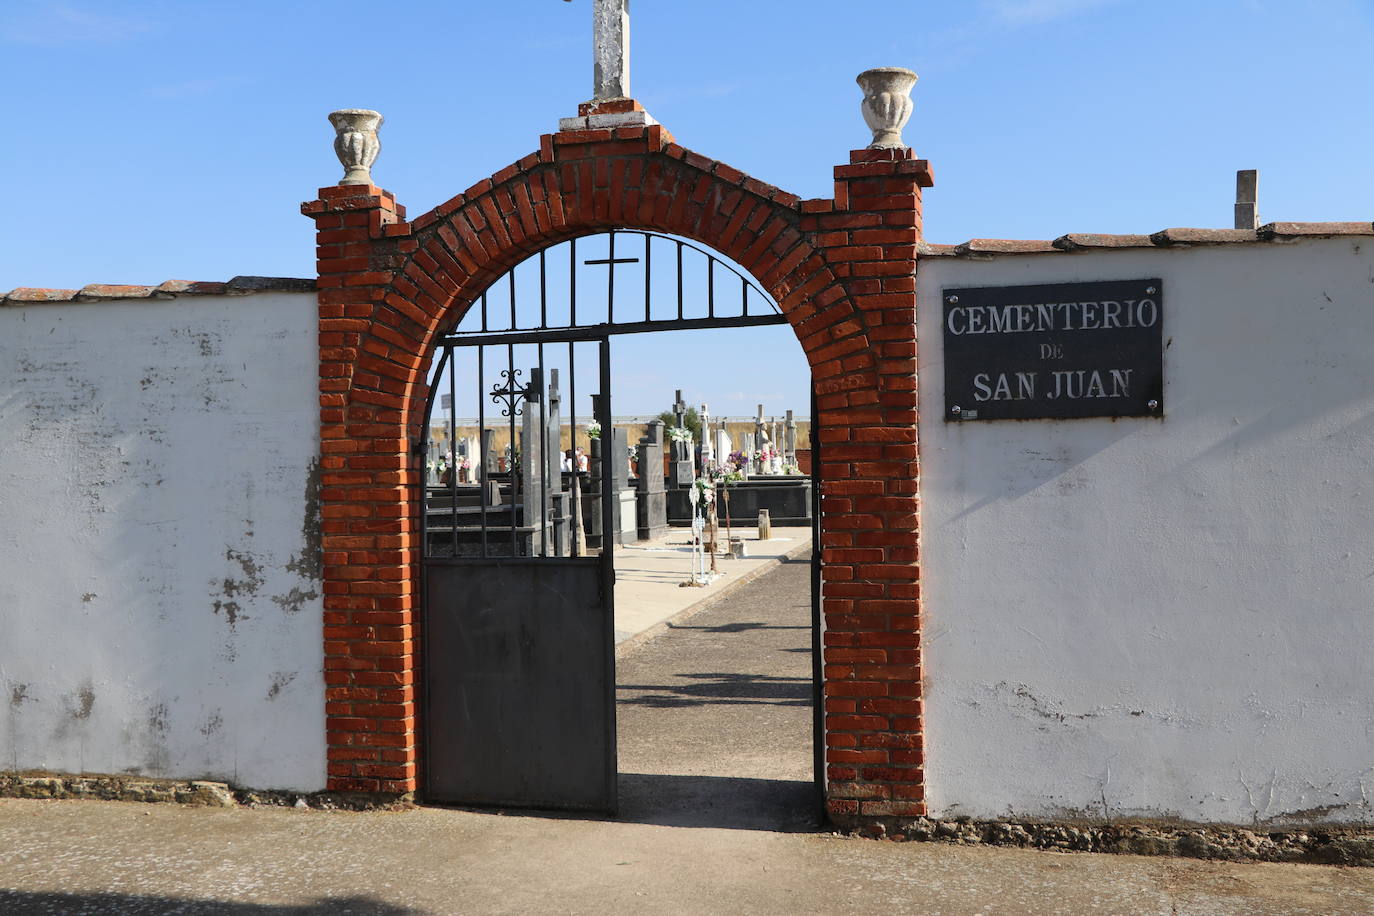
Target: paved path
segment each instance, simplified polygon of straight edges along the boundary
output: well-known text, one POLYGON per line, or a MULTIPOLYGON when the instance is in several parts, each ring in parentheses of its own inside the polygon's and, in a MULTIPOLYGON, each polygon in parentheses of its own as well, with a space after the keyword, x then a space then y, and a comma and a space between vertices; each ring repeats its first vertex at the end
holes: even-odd
POLYGON ((1374 870, 1292 865, 1239 865, 1184 860, 872 841, 835 836, 810 829, 807 594, 809 567, 801 561, 779 567, 633 650, 620 663, 622 810, 619 820, 432 808, 362 813, 282 809, 187 809, 169 805, 0 799, 0 889, 0 914, 224 914, 228 916, 470 914, 796 914, 875 913, 968 916, 975 914, 1179 914, 1189 916, 1308 914, 1366 916, 1374 911, 1374 870))
POLYGON ((620 659, 617 667, 622 816, 651 823, 795 830, 813 828, 817 809, 812 780, 812 681, 810 639, 810 552, 726 594, 692 616, 669 623, 665 631, 620 659))
MULTIPOLYGON (((690 530, 681 528, 671 529, 665 537, 616 547, 615 638, 619 651, 627 649, 643 639, 661 632, 664 623, 690 608, 708 603, 769 569, 782 556, 805 552, 811 543, 811 529, 807 527, 774 527, 770 540, 758 541, 756 526, 736 526, 731 529, 734 536, 743 539, 747 553, 745 558, 716 557, 717 574, 706 585, 698 587, 680 587, 692 579, 693 557, 690 530)), ((705 557, 702 564, 709 572, 710 558, 705 557)), ((725 529, 721 527, 720 542, 725 543, 725 529)))

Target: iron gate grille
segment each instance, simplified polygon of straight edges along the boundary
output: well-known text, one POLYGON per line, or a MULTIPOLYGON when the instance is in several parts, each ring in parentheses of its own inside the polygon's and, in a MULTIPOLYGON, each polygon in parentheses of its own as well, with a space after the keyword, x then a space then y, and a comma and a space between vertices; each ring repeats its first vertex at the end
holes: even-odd
POLYGON ((632 502, 627 525, 618 495, 628 470, 627 442, 611 421, 610 339, 650 331, 785 324, 786 319, 768 296, 735 268, 683 239, 635 230, 616 230, 563 243, 533 255, 483 292, 458 328, 439 342, 419 452, 425 460, 421 521, 424 575, 425 785, 432 801, 614 810, 616 797, 613 546, 635 528, 632 502), (586 272, 603 268, 604 282, 587 283, 586 272))

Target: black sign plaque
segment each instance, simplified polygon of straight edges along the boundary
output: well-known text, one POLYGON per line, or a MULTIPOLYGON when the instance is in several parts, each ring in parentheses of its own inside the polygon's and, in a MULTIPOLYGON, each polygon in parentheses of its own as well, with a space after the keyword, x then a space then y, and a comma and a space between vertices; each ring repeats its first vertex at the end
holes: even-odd
POLYGON ((945 417, 947 421, 1108 417, 1159 417, 1163 415, 1162 282, 1158 279, 942 290, 945 372, 945 417))

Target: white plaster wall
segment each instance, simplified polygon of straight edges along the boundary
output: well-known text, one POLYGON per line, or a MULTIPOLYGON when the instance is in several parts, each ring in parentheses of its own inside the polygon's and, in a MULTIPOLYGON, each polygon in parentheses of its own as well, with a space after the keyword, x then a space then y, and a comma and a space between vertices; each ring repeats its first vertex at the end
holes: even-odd
POLYGON ((1173 816, 1204 822, 1371 821, 1374 784, 1374 239, 1224 247, 1014 256, 987 261, 928 259, 920 267, 919 333, 928 788, 932 813, 980 817, 1173 816), (1164 292, 1165 419, 944 423, 940 288, 1162 277, 1164 292))
POLYGON ((318 361, 315 295, 278 292, 241 296, 0 308, 0 701, 0 768, 223 779, 248 787, 308 790, 324 788, 324 706, 315 457, 318 453, 318 361))

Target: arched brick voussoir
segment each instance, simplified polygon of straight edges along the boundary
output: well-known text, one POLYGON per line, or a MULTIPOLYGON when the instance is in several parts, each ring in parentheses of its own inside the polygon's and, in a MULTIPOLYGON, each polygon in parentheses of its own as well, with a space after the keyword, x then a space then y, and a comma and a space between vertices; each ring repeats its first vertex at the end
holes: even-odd
MULTIPOLYGON (((777 301, 805 349, 833 348, 839 339, 869 325, 870 319, 849 296, 823 248, 814 245, 813 233, 802 229, 800 200, 722 163, 669 143, 656 147, 643 134, 628 138, 623 131, 587 131, 553 138, 541 151, 501 170, 411 223, 414 248, 397 270, 391 296, 407 301, 411 308, 395 307, 410 320, 425 323, 417 357, 433 348, 437 339, 457 325, 484 290, 527 257, 565 240, 617 228, 661 232, 686 238, 736 261, 777 301), (818 325, 818 314, 824 312, 823 324, 841 328, 827 337, 818 325)), ((813 367, 834 357, 807 354, 813 367)), ((425 380, 418 376, 411 381, 419 390, 425 380)))

